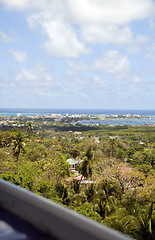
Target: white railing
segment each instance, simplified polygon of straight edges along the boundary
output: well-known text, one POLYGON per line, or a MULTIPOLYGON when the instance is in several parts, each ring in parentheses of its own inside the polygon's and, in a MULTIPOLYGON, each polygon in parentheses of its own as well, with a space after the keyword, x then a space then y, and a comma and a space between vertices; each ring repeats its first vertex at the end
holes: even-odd
POLYGON ((69 209, 57 204, 52 201, 46 199, 26 190, 7 182, 3 180, 0 180, 0 207, 4 208, 9 211, 23 219, 31 224, 41 231, 50 235, 58 239, 67 240, 102 240, 129 240, 130 238, 111 229, 103 225, 89 219, 85 217, 80 214, 76 213, 69 209))

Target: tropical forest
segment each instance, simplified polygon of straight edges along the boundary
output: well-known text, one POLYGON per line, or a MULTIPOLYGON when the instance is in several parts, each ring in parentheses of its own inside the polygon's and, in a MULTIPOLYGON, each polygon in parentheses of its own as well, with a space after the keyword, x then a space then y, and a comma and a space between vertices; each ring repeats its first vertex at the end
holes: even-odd
POLYGON ((122 126, 84 126, 79 124, 74 126, 69 123, 60 123, 52 124, 48 126, 30 121, 26 121, 23 127, 8 127, 2 126, 0 130, 0 178, 26 189, 75 211, 102 224, 106 225, 135 239, 142 240, 151 240, 155 239, 155 128, 152 126, 130 126, 126 125, 122 126))

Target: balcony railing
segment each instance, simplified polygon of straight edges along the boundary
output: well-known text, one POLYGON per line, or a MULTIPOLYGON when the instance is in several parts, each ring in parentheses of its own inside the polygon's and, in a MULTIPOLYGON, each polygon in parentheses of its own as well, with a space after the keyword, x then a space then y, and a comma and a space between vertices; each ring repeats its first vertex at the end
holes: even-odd
MULTIPOLYGON (((33 193, 7 182, 3 180, 0 180, 0 209, 3 209, 3 211, 8 211, 12 214, 22 219, 27 222, 32 226, 47 235, 52 239, 73 240, 102 240, 129 240, 130 238, 107 227, 101 224, 91 220, 85 217, 80 214, 76 213, 69 209, 57 204, 52 201, 48 200, 33 193)), ((0 239, 2 239, 1 236, 0 234, 0 239)), ((11 238, 8 239, 11 240, 11 238)))

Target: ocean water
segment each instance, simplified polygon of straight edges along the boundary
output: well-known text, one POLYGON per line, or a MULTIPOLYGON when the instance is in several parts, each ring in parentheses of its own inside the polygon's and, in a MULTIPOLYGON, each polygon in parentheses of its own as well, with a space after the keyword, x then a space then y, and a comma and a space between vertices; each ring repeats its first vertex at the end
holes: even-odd
POLYGON ((74 122, 75 125, 79 123, 79 124, 90 125, 88 124, 94 125, 98 124, 105 125, 112 125, 110 126, 122 125, 120 126, 127 125, 155 125, 155 118, 154 118, 148 117, 150 118, 140 119, 139 118, 125 119, 121 118, 117 119, 112 119, 96 120, 86 120, 74 122))
POLYGON ((94 125, 97 124, 114 125, 112 126, 121 125, 155 125, 155 110, 126 110, 98 109, 0 109, 0 115, 9 116, 15 116, 19 113, 23 116, 37 116, 55 114, 53 113, 64 115, 69 114, 67 115, 80 114, 92 115, 103 114, 108 115, 115 114, 123 116, 124 115, 129 114, 134 115, 132 114, 137 114, 147 117, 144 119, 135 118, 133 119, 122 119, 124 118, 97 120, 87 120, 79 121, 72 124, 76 124, 78 123, 87 125, 90 124, 94 125))
POLYGON ((57 114, 66 115, 68 112, 68 115, 78 114, 95 115, 100 114, 104 114, 108 115, 113 114, 123 115, 130 114, 138 114, 144 116, 146 116, 155 117, 155 110, 125 110, 113 109, 115 110, 109 109, 32 109, 6 108, 0 108, 0 115, 11 116, 17 116, 18 112, 19 113, 23 116, 30 116, 43 115, 47 115, 55 113, 57 114))

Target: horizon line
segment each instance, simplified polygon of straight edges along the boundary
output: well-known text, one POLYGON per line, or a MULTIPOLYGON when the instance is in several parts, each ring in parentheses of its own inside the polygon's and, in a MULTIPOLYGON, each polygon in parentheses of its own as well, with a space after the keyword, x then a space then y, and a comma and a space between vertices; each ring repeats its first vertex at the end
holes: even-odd
POLYGON ((32 107, 34 108, 25 107, 21 108, 23 107, 0 107, 0 110, 7 109, 13 109, 11 110, 15 109, 13 110, 18 109, 20 109, 25 110, 23 109, 27 110, 25 109, 34 110, 38 110, 36 109, 41 110, 143 110, 148 111, 152 110, 155 111, 155 109, 148 109, 142 108, 144 109, 140 108, 139 109, 137 108, 44 108, 32 107))

